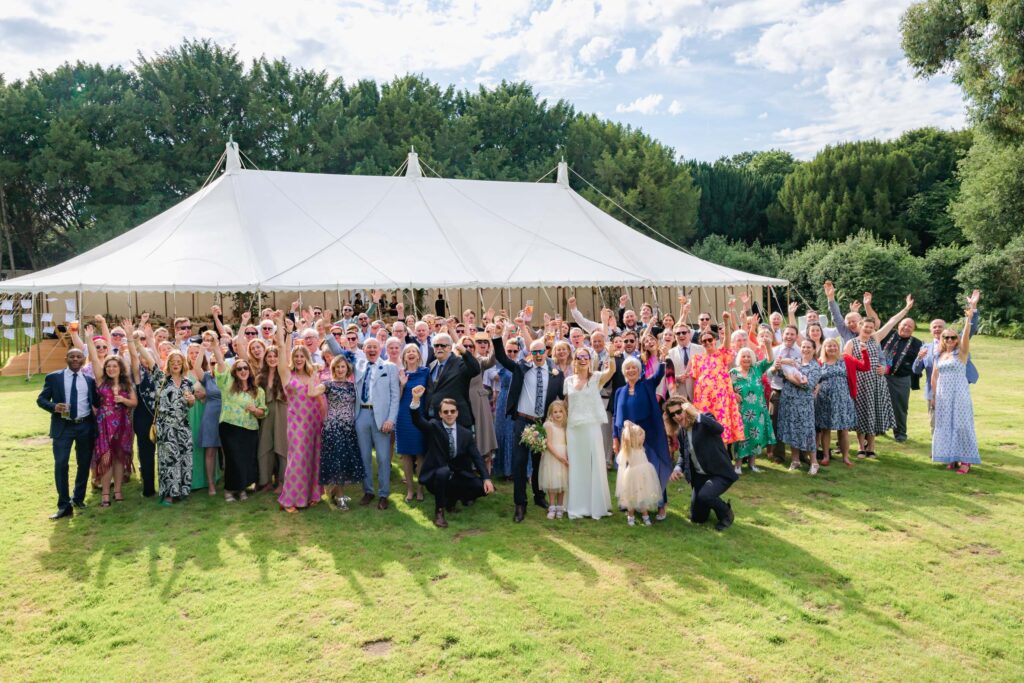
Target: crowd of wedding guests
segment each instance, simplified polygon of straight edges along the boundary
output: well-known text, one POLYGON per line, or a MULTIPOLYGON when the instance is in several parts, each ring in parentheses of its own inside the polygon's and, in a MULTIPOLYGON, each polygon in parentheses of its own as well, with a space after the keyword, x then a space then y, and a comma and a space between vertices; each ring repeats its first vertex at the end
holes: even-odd
POLYGON ((602 518, 622 509, 630 526, 667 518, 668 482, 684 478, 691 484, 690 519, 701 524, 715 511, 719 531, 733 523, 732 508, 721 496, 744 472, 757 473, 763 456, 813 476, 836 460, 851 468, 857 459, 876 458, 876 437, 891 432, 897 442, 906 440, 909 397, 922 378, 932 429, 932 459, 963 475, 980 462, 969 385, 979 379, 968 352, 978 318, 978 290, 967 299, 961 331, 933 319, 928 343, 914 338, 913 299, 884 323, 875 313, 869 291, 842 311, 830 281, 823 286, 833 327, 816 311, 789 304, 787 322, 778 310, 766 316, 743 294, 716 317, 701 311, 692 324, 690 300, 680 295, 678 317, 620 298, 618 312, 604 308, 595 322, 582 315, 572 297, 567 302, 571 319, 532 320, 532 306, 517 313, 467 310, 456 320, 439 293, 432 315, 407 315, 403 304, 378 292, 333 311, 293 304, 288 312, 264 308, 256 320, 246 311, 233 328, 215 305, 206 324, 179 317, 161 327, 146 315, 112 326, 99 314, 74 334, 65 369, 48 375, 37 403, 50 413, 59 519, 82 507, 91 478, 105 508, 124 500, 123 485, 137 469, 144 495, 170 507, 203 489, 237 505, 258 491, 275 495, 281 509, 292 514, 327 500, 342 511, 356 504, 386 510, 390 503, 393 456, 400 460, 406 503, 424 501, 424 488, 434 496, 433 523, 446 528, 448 514, 494 492, 494 481, 512 482, 514 522, 523 521, 531 498, 552 519, 602 518), (68 483, 72 445, 78 466, 72 492, 68 483), (608 471, 617 470, 613 504, 608 471))

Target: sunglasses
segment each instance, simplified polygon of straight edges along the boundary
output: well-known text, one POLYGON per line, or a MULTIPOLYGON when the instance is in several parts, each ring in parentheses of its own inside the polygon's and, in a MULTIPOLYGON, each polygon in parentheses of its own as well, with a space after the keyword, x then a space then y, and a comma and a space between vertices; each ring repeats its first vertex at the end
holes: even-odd
POLYGON ((443 343, 436 343, 433 345, 435 349, 449 348, 450 346, 449 344, 443 343))
POLYGON ((97 351, 102 350, 108 350, 109 347, 105 345, 95 345, 95 347, 97 351))
POLYGON ((943 335, 941 338, 944 340, 956 340, 958 337, 954 335, 943 335))
POLYGON ((637 340, 630 338, 626 338, 621 341, 625 344, 635 344, 637 340))
POLYGON ((260 327, 261 331, 265 334, 270 334, 274 332, 273 328, 269 327, 260 327))
POLYGON ((236 366, 236 371, 240 373, 244 371, 247 372, 250 370, 248 366, 236 366))
POLYGON ((352 342, 356 342, 358 341, 358 337, 356 336, 348 336, 350 337, 346 337, 348 341, 352 342))
POLYGON ((702 345, 713 344, 715 340, 712 338, 706 338, 708 339, 704 339, 700 342, 702 345))
POLYGON ((680 410, 672 410, 668 411, 668 415, 671 417, 676 417, 680 415, 684 412, 682 409, 678 409, 680 410))
POLYGON ((258 333, 255 331, 245 331, 244 334, 246 336, 257 336, 258 333))
POLYGON ((591 360, 590 356, 578 356, 576 359, 577 362, 588 362, 591 360))
POLYGON ((506 350, 506 355, 518 355, 519 351, 518 349, 514 348, 509 348, 507 349, 506 350))
POLYGON ((182 325, 177 328, 179 331, 190 330, 192 329, 192 327, 189 323, 189 325, 182 325))
POLYGON ((678 336, 682 336, 691 334, 691 330, 682 330, 675 333, 678 336))
POLYGON ((125 337, 125 333, 121 332, 114 332, 110 335, 113 337, 121 337, 121 338, 125 337))
POLYGON ((440 411, 442 415, 447 415, 454 414, 458 413, 456 409, 446 409, 441 411, 440 411))
POLYGON ((344 336, 344 334, 340 332, 334 332, 331 334, 335 337, 340 337, 344 336))
POLYGON ((533 350, 529 353, 534 356, 543 356, 546 352, 546 350, 533 350))

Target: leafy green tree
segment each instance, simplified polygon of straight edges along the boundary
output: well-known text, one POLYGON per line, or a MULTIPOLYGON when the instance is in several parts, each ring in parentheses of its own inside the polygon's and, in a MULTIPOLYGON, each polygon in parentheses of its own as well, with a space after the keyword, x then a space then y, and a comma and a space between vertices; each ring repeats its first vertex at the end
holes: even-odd
POLYGON ((984 311, 999 320, 1006 321, 1017 321, 1024 320, 1024 301, 1021 297, 1021 292, 1024 287, 1024 234, 1018 234, 1000 249, 990 252, 977 252, 961 267, 956 276, 963 292, 978 288, 982 290, 984 311))
POLYGON ((981 251, 999 249, 1024 230, 1024 145, 1005 144, 987 135, 980 135, 960 166, 962 181, 959 194, 952 204, 952 215, 956 225, 981 251))
POLYGON ((950 321, 963 314, 961 303, 963 299, 960 295, 963 290, 957 275, 975 252, 973 248, 956 245, 935 246, 924 255, 921 264, 924 275, 924 287, 919 294, 916 306, 920 311, 920 316, 940 317, 950 321))
POLYGON ((782 252, 774 245, 762 245, 757 239, 750 245, 740 242, 732 242, 720 235, 710 235, 692 246, 691 252, 699 258, 721 265, 751 273, 775 277, 779 274, 783 267, 784 259, 782 252))

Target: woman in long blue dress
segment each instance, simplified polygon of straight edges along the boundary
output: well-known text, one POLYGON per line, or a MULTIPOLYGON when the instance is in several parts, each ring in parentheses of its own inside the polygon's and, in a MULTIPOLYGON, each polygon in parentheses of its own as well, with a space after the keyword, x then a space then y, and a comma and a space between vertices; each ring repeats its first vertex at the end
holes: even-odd
POLYGON ((655 390, 665 376, 665 362, 659 362, 654 374, 645 378, 640 360, 629 356, 622 364, 622 373, 627 383, 618 388, 614 396, 613 449, 617 452, 619 448, 619 440, 625 421, 630 421, 642 428, 646 434, 644 449, 648 460, 657 470, 662 489, 662 498, 656 518, 660 521, 666 519, 667 483, 673 469, 665 428, 655 390))
MULTIPOLYGON (((512 456, 514 448, 514 421, 507 414, 507 400, 512 380, 512 373, 500 366, 498 372, 500 387, 495 409, 495 430, 498 447, 492 462, 492 478, 500 477, 506 481, 511 478, 512 468, 512 456)), ((518 359, 520 354, 521 346, 516 338, 505 340, 505 349, 507 357, 511 359, 518 359)))
MULTIPOLYGON (((327 412, 322 428, 319 479, 319 484, 325 488, 340 510, 347 510, 350 499, 344 495, 343 486, 350 483, 362 483, 364 476, 364 469, 355 428, 356 408, 356 397, 352 366, 345 356, 337 356, 332 360, 330 368, 331 378, 320 386, 326 397, 327 412)), ((313 389, 310 396, 321 393, 320 389, 313 389)))
POLYGON ((959 340, 954 330, 946 327, 940 338, 939 357, 932 371, 931 381, 935 423, 932 447, 932 461, 947 464, 947 469, 955 470, 960 474, 968 474, 972 465, 981 463, 976 437, 972 402, 966 375, 966 364, 969 356, 970 336, 970 322, 974 313, 973 306, 965 312, 966 318, 959 340))
POLYGON ((798 364, 791 367, 789 372, 784 373, 785 379, 779 405, 777 440, 791 447, 791 459, 790 470, 799 470, 801 466, 801 454, 805 454, 811 460, 810 475, 817 475, 819 468, 816 450, 817 435, 815 419, 815 400, 821 375, 821 367, 815 357, 815 346, 811 340, 805 339, 801 344, 801 358, 798 364))
POLYGON ((422 464, 425 448, 422 432, 413 424, 410 407, 413 388, 426 385, 429 370, 426 366, 421 367, 421 352, 418 344, 407 344, 400 355, 402 364, 399 374, 401 395, 396 422, 395 450, 401 459, 407 490, 405 501, 410 504, 414 498, 419 501, 424 501, 423 487, 416 482, 414 477, 418 477, 419 469, 422 464))

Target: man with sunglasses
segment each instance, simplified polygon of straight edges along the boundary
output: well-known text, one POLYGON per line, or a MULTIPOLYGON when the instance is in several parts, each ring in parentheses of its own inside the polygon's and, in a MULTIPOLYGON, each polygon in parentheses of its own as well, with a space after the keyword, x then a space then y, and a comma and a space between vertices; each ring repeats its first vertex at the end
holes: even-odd
POLYGON ((435 359, 428 367, 429 371, 427 378, 425 403, 430 417, 436 417, 439 413, 441 400, 448 399, 455 401, 459 413, 458 418, 459 424, 468 429, 473 428, 473 416, 469 398, 470 381, 481 372, 480 364, 472 354, 463 352, 461 348, 454 346, 452 338, 447 334, 441 333, 433 338, 432 348, 435 359))
MULTIPOLYGON (((924 374, 925 382, 924 397, 928 406, 928 410, 931 429, 934 431, 934 408, 932 400, 933 392, 931 381, 932 369, 938 358, 941 345, 941 337, 946 328, 946 322, 941 319, 935 319, 930 322, 930 331, 934 340, 922 345, 912 365, 912 371, 916 374, 924 374)), ((972 337, 977 334, 980 318, 978 310, 978 303, 980 299, 980 290, 974 289, 967 302, 974 311, 970 325, 970 333, 972 337)), ((980 377, 977 369, 968 355, 966 366, 967 381, 971 384, 976 383, 980 377)))
POLYGON ((697 356, 705 353, 704 348, 693 339, 691 326, 684 322, 679 322, 674 329, 677 345, 669 350, 668 358, 672 363, 673 372, 675 376, 674 394, 685 398, 690 402, 693 398, 693 380, 691 372, 693 359, 697 356))
POLYGON ((701 524, 707 521, 711 510, 715 511, 718 521, 715 527, 716 531, 723 531, 733 524, 734 516, 730 503, 720 498, 738 478, 722 438, 723 428, 710 414, 700 412, 690 403, 679 397, 672 397, 665 402, 664 413, 679 429, 677 438, 681 452, 669 480, 674 481, 685 478, 692 488, 690 515, 691 522, 701 524))
POLYGON ((549 406, 554 400, 564 398, 563 384, 565 376, 549 365, 544 339, 534 340, 530 345, 529 358, 519 362, 514 361, 506 355, 502 340, 503 324, 497 324, 492 342, 497 362, 512 374, 512 378, 507 399, 507 416, 513 420, 513 438, 514 522, 520 522, 525 518, 527 503, 526 491, 527 461, 532 460, 532 470, 531 485, 534 503, 547 510, 548 502, 544 493, 539 487, 538 475, 539 471, 540 453, 532 453, 521 441, 522 433, 527 426, 544 421, 549 406))
POLYGON ((344 305, 342 308, 342 315, 338 322, 345 330, 350 325, 356 324, 356 318, 354 314, 354 308, 350 305, 344 305))
POLYGON ((439 405, 439 419, 428 419, 423 413, 421 403, 426 387, 420 386, 412 388, 411 415, 414 425, 423 433, 425 442, 425 457, 420 469, 419 480, 435 497, 435 515, 434 524, 439 528, 448 528, 445 512, 454 512, 459 501, 468 506, 478 498, 494 492, 494 488, 476 444, 472 431, 459 424, 459 410, 456 402, 450 399, 443 399, 439 405))
POLYGON ((175 335, 175 347, 187 356, 188 348, 192 340, 192 324, 189 318, 185 317, 179 317, 174 319, 173 324, 175 335))

